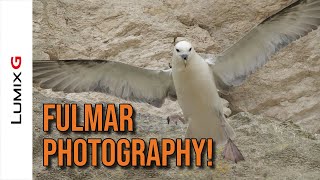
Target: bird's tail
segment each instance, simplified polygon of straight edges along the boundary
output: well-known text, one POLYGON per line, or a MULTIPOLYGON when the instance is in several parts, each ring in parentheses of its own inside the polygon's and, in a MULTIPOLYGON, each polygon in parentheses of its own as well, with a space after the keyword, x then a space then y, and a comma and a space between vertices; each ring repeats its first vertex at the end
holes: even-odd
POLYGON ((227 143, 228 139, 232 139, 235 135, 235 134, 232 128, 229 124, 224 117, 223 118, 215 119, 209 118, 211 119, 205 120, 203 118, 201 122, 192 121, 194 120, 190 119, 189 124, 186 134, 185 138, 195 138, 199 139, 204 138, 211 138, 215 141, 217 146, 224 145, 227 143))
POLYGON ((186 138, 198 138, 196 139, 205 138, 211 138, 215 141, 217 146, 221 145, 219 146, 225 145, 225 147, 223 153, 223 157, 226 159, 236 162, 244 160, 244 158, 242 154, 235 144, 233 143, 231 139, 234 138, 235 134, 232 128, 229 124, 223 114, 220 118, 218 115, 217 119, 201 119, 199 123, 198 120, 196 124, 191 118, 186 135, 186 138))

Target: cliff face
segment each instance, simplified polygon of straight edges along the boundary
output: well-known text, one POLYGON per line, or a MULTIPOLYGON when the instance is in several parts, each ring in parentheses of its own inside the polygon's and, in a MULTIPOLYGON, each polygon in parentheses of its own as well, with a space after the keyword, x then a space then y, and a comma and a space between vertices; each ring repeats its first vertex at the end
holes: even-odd
MULTIPOLYGON (((204 0, 188 1, 173 1, 169 0, 149 1, 144 0, 137 2, 133 0, 119 1, 115 0, 107 1, 102 0, 86 1, 57 0, 53 1, 35 0, 34 5, 34 59, 64 59, 87 58, 91 59, 98 58, 125 62, 136 66, 152 68, 166 68, 171 60, 172 43, 175 36, 186 37, 191 41, 198 52, 216 54, 220 53, 234 43, 253 27, 273 13, 288 5, 290 1, 286 0, 276 1, 277 0, 255 1, 247 0, 243 1, 227 0, 208 1, 204 0)), ((230 96, 225 97, 230 101, 233 112, 248 111, 254 114, 260 114, 284 121, 290 119, 314 133, 320 130, 319 120, 320 98, 320 31, 317 30, 286 47, 273 57, 265 66, 250 77, 245 84, 234 89, 230 96)))
MULTIPOLYGON (((267 0, 259 1, 245 0, 241 1, 231 0, 217 0, 213 1, 201 0, 142 0, 138 1, 132 0, 89 0, 84 1, 66 0, 47 1, 43 0, 34 0, 33 22, 34 24, 33 59, 103 59, 119 61, 141 67, 160 69, 167 68, 171 58, 174 36, 185 37, 192 42, 197 52, 213 54, 219 54, 234 43, 252 28, 267 17, 291 3, 291 0, 267 0)), ((301 131, 309 133, 317 139, 320 133, 320 30, 316 30, 285 48, 278 53, 262 68, 249 77, 244 84, 232 90, 230 95, 223 97, 229 100, 235 118, 242 119, 244 114, 237 112, 246 111, 250 112, 250 119, 259 119, 255 123, 260 124, 259 117, 267 119, 272 118, 272 122, 291 123, 295 126, 301 127, 301 131)), ((86 93, 72 94, 54 93, 49 90, 38 90, 43 95, 53 98, 63 98, 74 101, 91 103, 102 102, 110 102, 117 103, 125 101, 99 93, 86 93)), ((137 103, 133 104, 137 112, 151 117, 156 121, 163 120, 169 114, 181 111, 177 103, 167 100, 164 106, 160 109, 144 104, 137 103)), ((275 157, 279 153, 295 151, 294 146, 286 147, 280 147, 270 150, 269 156, 275 157)), ((314 153, 320 151, 311 147, 319 147, 319 140, 313 139, 309 148, 314 153)), ((274 141, 282 135, 276 133, 269 137, 274 141)), ((239 129, 238 133, 245 137, 253 137, 249 134, 242 134, 239 129)), ((269 127, 279 127, 278 123, 269 127)), ((255 143, 259 139, 249 139, 255 143)), ((285 158, 277 161, 286 162, 285 158)), ((240 126, 236 121, 234 127, 240 126)), ((298 141, 306 141, 301 137, 298 141)), ((35 99, 40 97, 37 92, 35 99)), ((268 146, 258 148, 263 150, 268 146)), ((261 159, 257 155, 255 160, 261 159)), ((157 127, 156 124, 150 131, 157 127)), ((250 166, 244 166, 239 165, 243 168, 250 166)), ((265 166, 269 163, 265 161, 265 166)), ((294 170, 294 165, 290 172, 294 170)), ((288 132, 292 131, 289 127, 288 132)))

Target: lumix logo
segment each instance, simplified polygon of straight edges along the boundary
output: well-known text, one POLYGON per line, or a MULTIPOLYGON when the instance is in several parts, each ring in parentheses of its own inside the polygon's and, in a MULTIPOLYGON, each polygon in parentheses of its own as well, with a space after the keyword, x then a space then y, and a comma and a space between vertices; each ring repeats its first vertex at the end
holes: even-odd
POLYGON ((20 69, 22 61, 21 56, 14 56, 16 57, 11 57, 11 65, 13 69, 13 91, 15 95, 14 94, 13 101, 13 114, 17 117, 16 120, 11 120, 11 124, 21 124, 22 122, 22 102, 21 104, 22 98, 22 92, 21 94, 22 88, 22 82, 21 75, 22 73, 20 69))

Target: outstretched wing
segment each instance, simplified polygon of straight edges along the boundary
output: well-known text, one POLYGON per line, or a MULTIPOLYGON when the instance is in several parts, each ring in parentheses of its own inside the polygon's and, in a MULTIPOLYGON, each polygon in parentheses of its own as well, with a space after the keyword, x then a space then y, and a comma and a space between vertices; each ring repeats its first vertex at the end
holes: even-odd
POLYGON ((176 95, 171 73, 171 70, 150 70, 132 66, 123 63, 103 60, 59 60, 57 61, 43 60, 41 61, 33 61, 33 79, 34 83, 39 83, 41 88, 52 89, 53 91, 74 92, 85 92, 94 91, 107 93, 128 100, 140 102, 146 102, 159 108, 163 103, 166 97, 170 97, 171 99, 175 99, 176 95))
POLYGON ((317 29, 320 23, 320 0, 299 0, 270 17, 254 28, 245 36, 235 44, 224 52, 221 56, 217 58, 215 65, 211 65, 214 74, 216 78, 217 84, 221 89, 225 89, 225 88, 239 85, 252 73, 257 69, 265 64, 272 54, 273 54, 293 41, 294 41, 307 34, 313 30, 317 29))

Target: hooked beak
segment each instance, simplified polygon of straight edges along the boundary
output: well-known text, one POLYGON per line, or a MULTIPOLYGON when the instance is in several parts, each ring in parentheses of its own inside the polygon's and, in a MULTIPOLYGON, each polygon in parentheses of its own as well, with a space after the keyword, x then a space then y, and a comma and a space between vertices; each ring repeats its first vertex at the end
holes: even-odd
POLYGON ((180 55, 184 62, 186 68, 187 62, 188 55, 187 54, 183 54, 181 55, 180 55))
POLYGON ((187 64, 187 60, 184 60, 185 68, 187 64))

